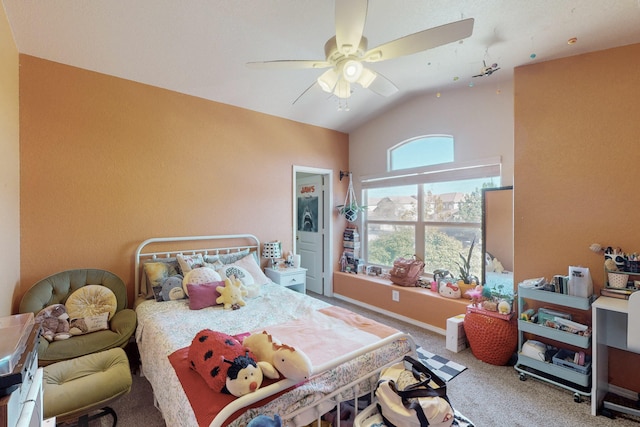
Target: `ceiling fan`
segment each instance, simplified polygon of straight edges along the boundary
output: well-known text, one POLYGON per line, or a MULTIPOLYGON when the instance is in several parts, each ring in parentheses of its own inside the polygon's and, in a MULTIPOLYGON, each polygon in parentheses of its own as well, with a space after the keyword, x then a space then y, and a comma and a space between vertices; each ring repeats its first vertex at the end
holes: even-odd
POLYGON ((500 69, 500 68, 497 63, 493 63, 491 66, 487 66, 485 61, 483 59, 483 66, 481 69, 480 74, 478 74, 471 77, 478 77, 489 76, 500 69))
POLYGON ((368 5, 368 0, 335 0, 335 18, 336 34, 326 42, 324 47, 326 58, 322 60, 280 60, 246 63, 250 68, 273 69, 299 69, 314 68, 321 69, 328 68, 303 94, 316 84, 324 91, 342 99, 349 98, 351 94, 351 84, 356 83, 382 96, 388 96, 397 92, 398 88, 389 80, 380 74, 368 68, 364 67, 363 63, 372 63, 409 55, 469 37, 473 32, 474 19, 470 18, 417 32, 369 49, 367 45, 367 39, 363 35, 368 5))

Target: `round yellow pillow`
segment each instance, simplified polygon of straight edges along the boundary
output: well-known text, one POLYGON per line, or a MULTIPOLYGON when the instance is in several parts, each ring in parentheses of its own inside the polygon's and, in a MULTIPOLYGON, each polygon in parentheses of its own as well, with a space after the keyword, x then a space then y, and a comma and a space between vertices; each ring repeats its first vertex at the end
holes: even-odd
POLYGON ((115 294, 107 287, 99 285, 86 285, 73 292, 68 298, 65 304, 68 314, 71 319, 88 317, 98 315, 105 312, 109 313, 108 321, 115 314, 117 307, 117 300, 115 294))

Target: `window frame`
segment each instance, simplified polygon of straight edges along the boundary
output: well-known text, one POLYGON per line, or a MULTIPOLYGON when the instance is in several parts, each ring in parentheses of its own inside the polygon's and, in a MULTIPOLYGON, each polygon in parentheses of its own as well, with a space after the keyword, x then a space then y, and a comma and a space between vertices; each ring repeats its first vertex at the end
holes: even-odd
MULTIPOLYGON (((362 255, 367 265, 376 265, 386 269, 391 266, 369 263, 369 228, 370 224, 389 225, 414 226, 415 255, 425 260, 425 240, 427 227, 476 228, 480 235, 476 242, 479 247, 481 240, 482 222, 459 222, 425 221, 424 208, 424 186, 431 183, 456 181, 469 179, 498 178, 497 186, 501 186, 502 176, 501 157, 493 157, 471 161, 446 163, 415 168, 394 170, 384 173, 361 177, 361 198, 363 205, 368 206, 368 190, 407 185, 416 185, 417 195, 417 220, 371 220, 367 211, 362 217, 362 255)), ((429 268, 434 266, 425 266, 429 268)))

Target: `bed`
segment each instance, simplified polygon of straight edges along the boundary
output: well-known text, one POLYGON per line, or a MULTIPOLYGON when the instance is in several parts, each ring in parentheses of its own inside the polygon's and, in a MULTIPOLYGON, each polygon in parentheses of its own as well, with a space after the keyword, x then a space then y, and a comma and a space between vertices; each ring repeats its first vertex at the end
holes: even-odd
POLYGON ((158 295, 156 277, 151 277, 152 267, 161 264, 175 265, 176 258, 200 258, 231 266, 241 275, 248 273, 258 282, 265 279, 246 265, 260 264, 260 242, 255 236, 248 234, 234 235, 158 238, 144 240, 135 252, 135 305, 138 321, 136 340, 140 354, 142 372, 152 386, 156 405, 169 426, 244 426, 258 414, 279 415, 286 426, 303 426, 320 419, 321 415, 337 407, 336 420, 340 419, 340 402, 352 401, 363 396, 371 396, 381 369, 400 360, 407 354, 415 354, 415 344, 409 335, 348 311, 276 284, 267 279, 259 285, 259 294, 245 298, 246 304, 235 310, 223 309, 219 304, 192 311, 189 298, 163 301, 158 295), (256 391, 237 398, 211 390, 187 364, 186 353, 195 335, 205 327, 234 336, 265 330, 282 342, 304 351, 312 362, 313 369, 311 378, 299 384, 285 378, 265 384, 256 391), (238 270, 240 264, 247 268, 238 270))

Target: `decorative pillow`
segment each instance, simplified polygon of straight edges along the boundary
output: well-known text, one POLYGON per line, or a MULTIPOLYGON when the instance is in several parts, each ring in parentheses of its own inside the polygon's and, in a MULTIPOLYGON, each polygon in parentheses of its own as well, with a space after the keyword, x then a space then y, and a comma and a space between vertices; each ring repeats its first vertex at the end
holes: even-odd
POLYGON ((171 301, 175 300, 184 299, 186 296, 182 286, 182 280, 181 276, 174 276, 167 278, 162 284, 161 291, 162 301, 171 301))
POLYGON ((182 283, 183 289, 186 294, 189 295, 187 284, 198 284, 209 283, 222 280, 222 276, 213 269, 208 267, 200 267, 192 270, 184 276, 182 283))
POLYGON ((69 332, 73 335, 82 335, 101 330, 105 330, 108 329, 108 320, 109 312, 104 312, 99 314, 85 317, 81 318, 75 318, 71 319, 70 324, 70 328, 69 332))
POLYGON ((249 255, 229 265, 234 265, 242 268, 249 272, 253 278, 255 283, 259 285, 263 285, 271 282, 263 272, 253 255, 249 255))
POLYGON ((109 288, 99 285, 85 285, 72 293, 68 298, 65 304, 68 314, 71 319, 83 318, 101 314, 105 312, 109 313, 108 320, 110 320, 115 313, 117 308, 117 300, 115 294, 109 288))
POLYGON ((159 286, 163 280, 169 276, 169 264, 161 262, 147 262, 143 264, 145 274, 149 284, 152 287, 159 286))
POLYGON ((216 299, 222 295, 216 290, 216 286, 224 286, 224 281, 215 281, 215 282, 200 284, 187 284, 187 288, 189 293, 189 306, 191 310, 200 310, 200 309, 217 305, 216 299))
POLYGON ((241 281, 244 286, 253 286, 255 283, 253 276, 244 268, 234 263, 234 264, 225 265, 225 266, 217 270, 217 271, 223 279, 227 278, 231 278, 231 276, 235 276, 239 280, 241 281))
POLYGON ((193 269, 205 266, 204 265, 204 259, 202 255, 203 254, 187 255, 178 254, 176 257, 178 261, 182 274, 185 275, 193 269))
POLYGON ((230 264, 250 254, 250 249, 246 249, 236 252, 213 255, 207 255, 204 260, 209 263, 214 263, 218 261, 223 264, 230 264))

